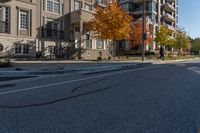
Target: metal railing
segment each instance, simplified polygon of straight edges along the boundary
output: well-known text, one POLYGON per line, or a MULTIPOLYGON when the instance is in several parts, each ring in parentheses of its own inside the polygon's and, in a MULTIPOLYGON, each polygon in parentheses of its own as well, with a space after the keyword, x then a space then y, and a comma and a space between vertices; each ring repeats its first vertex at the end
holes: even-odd
POLYGON ((57 30, 47 29, 42 29, 42 36, 43 38, 47 38, 60 39, 64 39, 64 31, 57 30))

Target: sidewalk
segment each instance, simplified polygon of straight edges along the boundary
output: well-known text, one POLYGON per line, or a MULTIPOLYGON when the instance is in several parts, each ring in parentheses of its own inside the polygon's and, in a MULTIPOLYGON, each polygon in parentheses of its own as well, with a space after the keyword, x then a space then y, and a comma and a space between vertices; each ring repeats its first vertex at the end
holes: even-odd
POLYGON ((163 61, 159 60, 146 60, 142 62, 141 60, 137 60, 131 61, 130 60, 126 61, 79 61, 65 61, 67 60, 59 61, 12 61, 12 63, 14 67, 8 68, 0 68, 0 77, 10 77, 35 76, 49 74, 65 74, 63 73, 87 74, 98 73, 103 72, 120 70, 125 69, 131 69, 137 67, 145 66, 153 64, 158 64, 156 65, 163 64, 173 63, 187 61, 197 60, 200 58, 193 58, 195 59, 177 60, 167 60, 163 61))

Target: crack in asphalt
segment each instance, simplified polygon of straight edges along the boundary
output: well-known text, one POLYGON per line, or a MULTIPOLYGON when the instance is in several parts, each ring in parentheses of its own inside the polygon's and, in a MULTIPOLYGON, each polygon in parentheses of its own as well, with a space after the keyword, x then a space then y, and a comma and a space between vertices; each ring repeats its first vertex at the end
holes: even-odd
POLYGON ((113 85, 105 87, 101 89, 93 90, 95 91, 90 91, 83 93, 72 96, 62 98, 50 101, 49 102, 39 103, 24 105, 10 106, 4 105, 0 105, 0 108, 11 109, 16 109, 25 108, 36 107, 48 105, 54 104, 56 103, 65 101, 80 97, 89 95, 102 92, 106 90, 110 89, 116 86, 119 86, 119 84, 115 84, 117 85, 113 85))
POLYGON ((79 89, 83 87, 86 87, 100 82, 106 80, 106 78, 101 78, 101 79, 91 82, 84 84, 78 86, 71 90, 71 93, 73 93, 79 89))

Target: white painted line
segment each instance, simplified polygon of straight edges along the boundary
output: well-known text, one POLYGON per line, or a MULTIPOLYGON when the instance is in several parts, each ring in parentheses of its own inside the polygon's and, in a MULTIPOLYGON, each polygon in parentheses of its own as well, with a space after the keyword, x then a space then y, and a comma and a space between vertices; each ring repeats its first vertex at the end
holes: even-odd
POLYGON ((182 67, 187 65, 183 63, 178 63, 174 65, 179 66, 181 66, 182 67))
POLYGON ((10 91, 0 92, 0 95, 2 95, 14 93, 23 92, 31 90, 33 90, 46 87, 58 86, 60 85, 72 83, 77 82, 83 81, 96 78, 101 78, 103 77, 115 75, 125 73, 137 71, 149 69, 160 67, 162 66, 151 66, 153 67, 148 67, 140 68, 132 70, 128 70, 124 71, 116 72, 106 74, 98 75, 90 77, 83 78, 67 81, 63 82, 55 83, 44 85, 38 86, 27 88, 15 90, 10 91))
POLYGON ((187 69, 190 70, 196 73, 200 74, 200 68, 196 67, 191 67, 187 69))

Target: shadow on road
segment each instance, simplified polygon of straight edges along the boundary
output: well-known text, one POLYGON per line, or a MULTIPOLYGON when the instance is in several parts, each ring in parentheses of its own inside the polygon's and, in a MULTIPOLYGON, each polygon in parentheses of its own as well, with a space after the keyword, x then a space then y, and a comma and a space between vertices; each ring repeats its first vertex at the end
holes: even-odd
POLYGON ((42 103, 38 103, 26 105, 9 106, 5 105, 0 105, 0 108, 13 109, 27 108, 31 107, 35 107, 48 105, 56 103, 65 101, 80 97, 89 95, 102 92, 117 86, 120 86, 117 84, 115 85, 113 85, 105 87, 101 89, 96 90, 83 93, 72 96, 62 98, 47 102, 42 103))

